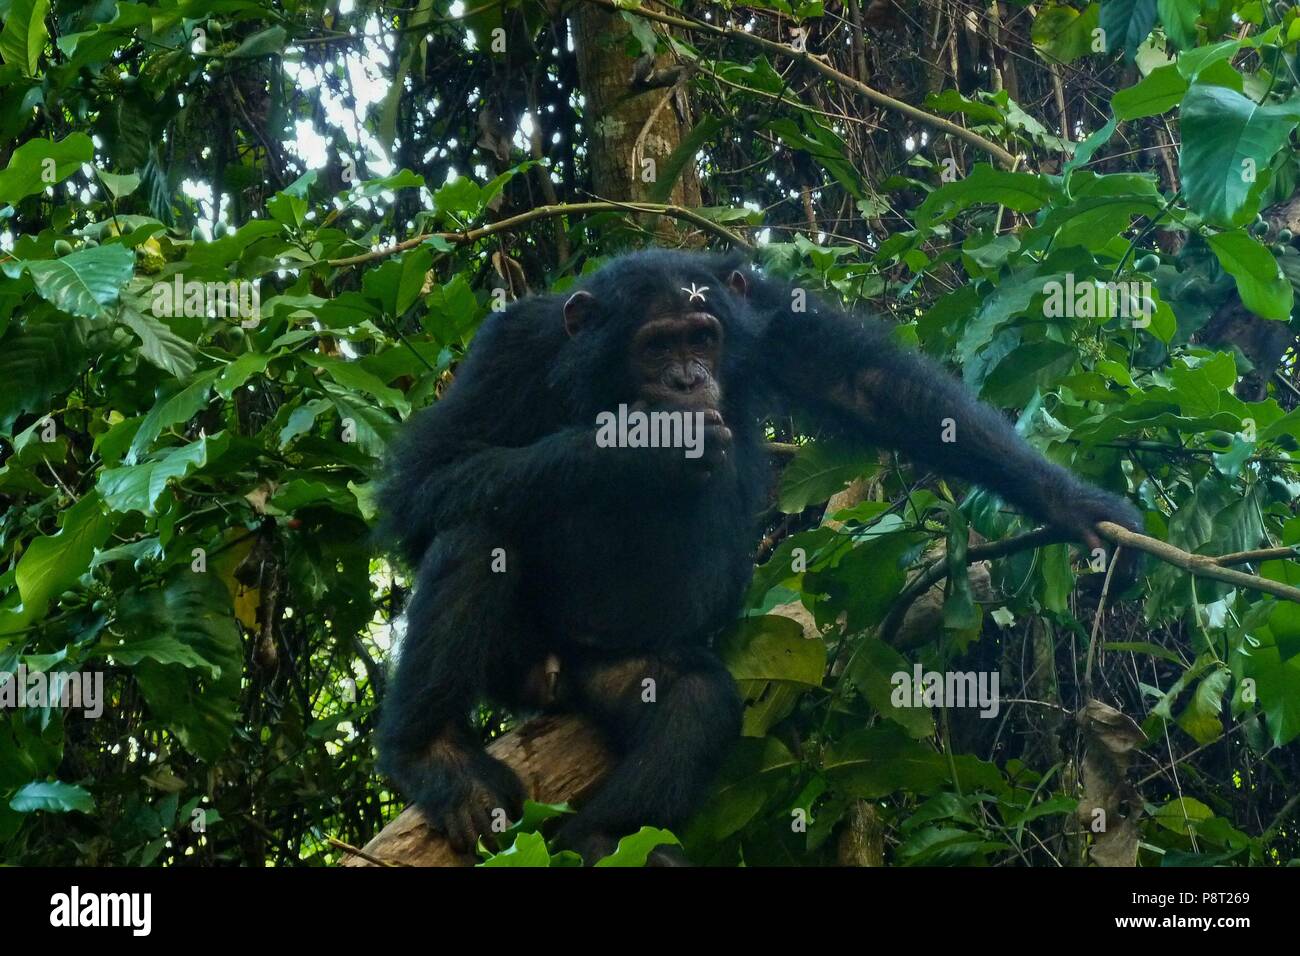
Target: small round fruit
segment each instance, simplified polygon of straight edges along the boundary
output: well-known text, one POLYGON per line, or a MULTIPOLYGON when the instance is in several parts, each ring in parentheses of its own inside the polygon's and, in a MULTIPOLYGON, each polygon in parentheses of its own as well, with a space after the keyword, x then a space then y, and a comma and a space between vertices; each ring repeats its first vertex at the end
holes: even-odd
POLYGON ((215 225, 213 232, 214 237, 218 239, 223 238, 228 234, 229 230, 227 224, 222 221, 218 221, 215 225))
POLYGON ((72 245, 67 240, 59 239, 54 243, 53 250, 56 256, 61 257, 68 255, 73 251, 72 245))
POLYGON ((1269 224, 1261 218, 1252 225, 1250 231, 1253 236, 1257 238, 1263 238, 1268 235, 1270 228, 1269 224))
POLYGON ((1138 271, 1145 272, 1150 272, 1156 269, 1160 264, 1160 260, 1158 256, 1154 254, 1148 254, 1138 260, 1135 267, 1138 271))
POLYGON ((1290 243, 1294 237, 1293 231, 1287 228, 1282 228, 1277 235, 1277 241, 1281 243, 1290 243))

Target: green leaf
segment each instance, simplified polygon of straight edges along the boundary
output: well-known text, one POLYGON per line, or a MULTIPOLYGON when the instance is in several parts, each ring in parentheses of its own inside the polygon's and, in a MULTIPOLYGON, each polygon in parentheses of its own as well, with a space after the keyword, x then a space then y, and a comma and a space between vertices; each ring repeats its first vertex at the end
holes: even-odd
POLYGON ((1227 691, 1231 680, 1231 673, 1226 667, 1216 666, 1202 678, 1187 707, 1177 718, 1178 725, 1203 746, 1217 739, 1223 734, 1222 712, 1224 695, 1227 691))
POLYGON ((1200 10, 1199 0, 1157 0, 1157 6, 1160 22, 1164 28, 1166 35, 1175 42, 1178 47, 1184 49, 1195 47, 1197 40, 1196 23, 1200 10))
POLYGON ((907 738, 894 726, 883 725, 875 728, 853 731, 829 745, 823 759, 823 769, 838 787, 860 799, 878 799, 899 790, 920 793, 932 792, 950 780, 950 773, 946 759, 930 747, 907 738))
POLYGON ((88 135, 76 131, 56 143, 47 139, 31 139, 15 150, 6 168, 0 172, 0 201, 13 204, 28 196, 42 192, 45 188, 65 179, 93 159, 93 143, 88 135))
POLYGON ((0 33, 0 55, 6 64, 16 64, 26 76, 35 76, 40 56, 49 37, 44 21, 50 6, 49 0, 13 0, 9 5, 3 29, 0 33))
POLYGON ((274 356, 261 353, 242 353, 232 362, 223 369, 215 384, 215 389, 222 398, 229 399, 235 390, 246 384, 249 379, 265 370, 274 356))
POLYGON ((231 439, 227 433, 223 432, 199 440, 187 445, 165 451, 158 460, 100 471, 97 486, 104 499, 114 511, 123 512, 136 511, 146 514, 153 514, 157 503, 171 478, 180 479, 197 470, 201 469, 228 449, 231 439))
POLYGON ((1099 21, 1103 34, 1107 52, 1122 50, 1127 61, 1132 62, 1138 48, 1151 32, 1156 23, 1157 0, 1102 0, 1099 21))
POLYGON ((1240 224, 1249 195, 1277 152, 1283 148, 1300 118, 1300 100, 1261 106, 1237 91, 1224 87, 1198 83, 1192 85, 1181 106, 1181 127, 1180 172, 1185 195, 1191 208, 1216 224, 1228 226, 1240 224))
POLYGON ((25 412, 44 413, 49 410, 52 397, 75 380, 84 366, 85 351, 82 324, 76 321, 72 322, 48 309, 47 315, 39 320, 29 321, 21 331, 13 330, 0 342, 0 431, 7 434, 17 416, 25 412))
MULTIPOLYGON (((81 498, 65 514, 58 533, 35 538, 18 561, 15 571, 15 581, 22 600, 23 624, 43 617, 50 602, 73 584, 89 568, 94 552, 105 544, 118 519, 104 512, 100 495, 92 491, 81 498)), ((6 620, 4 630, 14 623, 6 620)))
POLYGON ((145 417, 128 450, 125 460, 126 465, 136 464, 166 428, 187 421, 207 405, 209 393, 220 369, 209 369, 198 375, 188 384, 171 394, 160 397, 145 417))
POLYGON ((139 175, 133 174, 116 174, 101 170, 96 170, 97 176, 115 199, 120 199, 132 193, 140 185, 141 179, 139 175))
POLYGON ((110 656, 118 663, 130 666, 147 659, 163 664, 177 664, 188 669, 204 668, 214 677, 220 676, 220 667, 202 656, 197 649, 183 642, 173 634, 151 634, 146 636, 131 637, 118 644, 103 644, 95 647, 95 653, 110 656))
POLYGON ((970 175, 947 184, 932 192, 916 210, 915 221, 919 228, 950 218, 970 206, 977 204, 1000 204, 1019 212, 1031 212, 1040 208, 1050 199, 1051 189, 1043 177, 1025 173, 1014 173, 995 170, 987 164, 976 164, 970 175))
POLYGON ((187 569, 162 589, 128 593, 118 604, 118 619, 124 632, 166 637, 187 648, 208 667, 195 669, 145 658, 131 668, 152 714, 174 732, 186 748, 203 760, 214 761, 225 754, 237 719, 242 669, 242 648, 227 592, 213 575, 192 574, 187 569))
POLYGON ((287 37, 287 33, 283 27, 276 25, 260 31, 247 38, 234 50, 226 56, 231 59, 256 58, 278 54, 283 50, 287 37))
POLYGON ((902 726, 913 739, 923 739, 934 734, 934 722, 928 707, 896 706, 893 699, 894 684, 892 675, 911 672, 911 665, 903 655, 876 637, 866 636, 859 640, 854 650, 847 672, 850 679, 877 711, 902 726))
POLYGON ((726 634, 720 644, 719 653, 736 680, 773 680, 793 682, 809 686, 820 686, 826 666, 826 646, 821 640, 806 639, 802 628, 795 620, 779 615, 765 615, 741 621, 726 634))
POLYGON ((118 316, 120 323, 130 329, 141 341, 140 354, 148 361, 177 379, 189 378, 196 366, 195 352, 191 344, 173 332, 170 327, 154 316, 140 311, 128 302, 123 304, 118 316))
POLYGON ((70 314, 95 319, 109 317, 107 307, 117 303, 121 290, 133 276, 134 256, 124 245, 115 244, 79 250, 58 259, 44 260, 28 260, 6 265, 5 270, 11 277, 25 269, 31 276, 39 294, 57 308, 70 314))
POLYGON ((1091 2, 1082 12, 1064 4, 1053 4, 1042 8, 1034 20, 1031 30, 1031 37, 1034 47, 1050 62, 1068 64, 1092 52, 1093 30, 1099 26, 1099 5, 1091 2))
POLYGON ((671 831, 649 827, 641 827, 637 832, 621 839, 613 853, 597 861, 594 865, 598 867, 643 867, 650 852, 660 845, 681 845, 678 839, 671 831))
POLYGON ((306 364, 322 369, 339 385, 349 390, 365 392, 375 397, 384 406, 395 410, 404 416, 410 413, 410 404, 401 392, 387 385, 376 376, 368 371, 357 362, 325 356, 305 354, 301 358, 306 364))
POLYGON ((517 835, 513 843, 503 851, 495 854, 478 866, 487 868, 506 867, 549 867, 551 863, 551 856, 546 846, 545 840, 539 832, 525 832, 517 835))
POLYGON ((1233 276, 1243 303, 1251 311, 1264 318, 1282 320, 1288 319, 1292 308, 1294 292, 1290 282, 1283 276, 1271 251, 1243 230, 1208 235, 1207 241, 1224 270, 1233 276))
POLYGON ((1169 64, 1154 70, 1135 85, 1120 90, 1112 98, 1112 108, 1116 117, 1122 121, 1162 114, 1178 104, 1188 89, 1188 82, 1179 72, 1176 64, 1169 64))
POLYGON ((81 787, 57 781, 50 782, 32 782, 18 789, 9 802, 9 807, 13 810, 22 813, 41 811, 61 812, 78 811, 84 813, 93 813, 95 806, 93 796, 81 787))
POLYGON ((800 447, 782 473, 778 493, 778 505, 781 511, 788 514, 797 514, 812 504, 825 501, 842 490, 851 481, 875 470, 873 460, 864 452, 847 444, 830 441, 820 441, 800 447))

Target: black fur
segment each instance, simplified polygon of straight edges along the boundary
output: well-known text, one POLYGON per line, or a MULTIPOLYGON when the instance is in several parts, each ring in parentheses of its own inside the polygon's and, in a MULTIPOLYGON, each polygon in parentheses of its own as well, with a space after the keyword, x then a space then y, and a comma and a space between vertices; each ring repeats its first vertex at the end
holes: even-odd
POLYGON ((1125 501, 1083 483, 1028 448, 999 413, 978 403, 935 364, 893 346, 884 327, 841 314, 811 299, 805 312, 792 312, 790 288, 759 276, 732 257, 652 250, 621 257, 577 284, 595 297, 597 317, 572 339, 564 330, 564 295, 529 298, 486 320, 445 397, 411 421, 396 447, 383 496, 384 530, 418 572, 397 671, 385 701, 380 743, 382 766, 459 848, 468 848, 496 809, 513 816, 524 791, 506 768, 487 757, 470 737, 466 717, 481 696, 524 707, 549 654, 560 658, 559 702, 593 716, 624 759, 561 835, 566 843, 590 854, 641 825, 680 826, 698 802, 740 726, 740 703, 729 676, 708 648, 714 634, 738 613, 752 570, 757 518, 767 502, 771 472, 763 446, 763 417, 781 403, 801 406, 815 421, 865 441, 900 448, 957 476, 987 485, 1033 514, 1080 538, 1102 517, 1137 528, 1137 515, 1125 501), (678 301, 691 285, 708 287, 707 304, 724 329, 720 411, 734 438, 727 465, 703 482, 681 481, 682 450, 596 448, 595 415, 638 400, 628 363, 629 341, 656 300, 678 301), (727 278, 739 268, 748 278, 748 297, 727 289, 727 278), (941 421, 955 420, 959 441, 940 441, 941 421), (494 555, 505 557, 505 571, 491 570, 494 555))

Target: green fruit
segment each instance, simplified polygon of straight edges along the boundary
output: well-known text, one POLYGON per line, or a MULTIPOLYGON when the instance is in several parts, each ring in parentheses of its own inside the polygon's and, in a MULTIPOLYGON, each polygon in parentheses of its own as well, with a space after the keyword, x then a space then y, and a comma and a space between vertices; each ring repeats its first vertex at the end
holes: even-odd
POLYGON ((1289 247, 1280 243, 1275 243, 1270 247, 1273 254, 1278 257, 1286 255, 1289 249, 1289 247))
POLYGON ((53 248, 54 254, 59 257, 65 256, 71 253, 73 249, 70 243, 66 240, 60 239, 55 242, 53 248))
POLYGON ((1270 228, 1268 223, 1260 218, 1252 225, 1250 231, 1253 236, 1257 238, 1263 238, 1268 235, 1270 228))
POLYGON ((1290 243, 1294 237, 1293 233, 1290 229, 1284 228, 1279 231, 1277 237, 1277 241, 1283 243, 1290 243))
POLYGON ((1234 440, 1234 436, 1226 431, 1214 431, 1209 435, 1209 440, 1212 444, 1220 446, 1231 446, 1234 440))
POLYGON ((1149 254, 1144 256, 1136 262, 1135 267, 1138 271, 1145 272, 1150 272, 1155 270, 1160 264, 1160 260, 1158 256, 1153 254, 1149 254))
POLYGON ((120 234, 124 236, 129 235, 134 231, 135 227, 134 225, 128 222, 124 222, 121 227, 120 234))
POLYGON ((83 242, 83 248, 95 248, 99 246, 99 244, 97 240, 93 238, 86 238, 83 242))
POLYGON ((226 223, 219 221, 215 225, 213 232, 215 238, 219 239, 224 237, 228 234, 229 229, 226 223))
POLYGON ((191 231, 191 239, 195 241, 203 241, 204 235, 201 227, 196 225, 191 231))

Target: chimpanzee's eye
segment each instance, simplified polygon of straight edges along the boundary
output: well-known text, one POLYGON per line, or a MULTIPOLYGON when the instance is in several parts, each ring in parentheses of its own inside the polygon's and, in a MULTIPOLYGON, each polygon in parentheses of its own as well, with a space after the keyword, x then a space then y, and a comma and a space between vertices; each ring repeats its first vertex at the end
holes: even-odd
POLYGON ((709 328, 697 328, 691 332, 688 340, 690 345, 697 347, 704 347, 712 345, 715 341, 714 334, 709 328))

